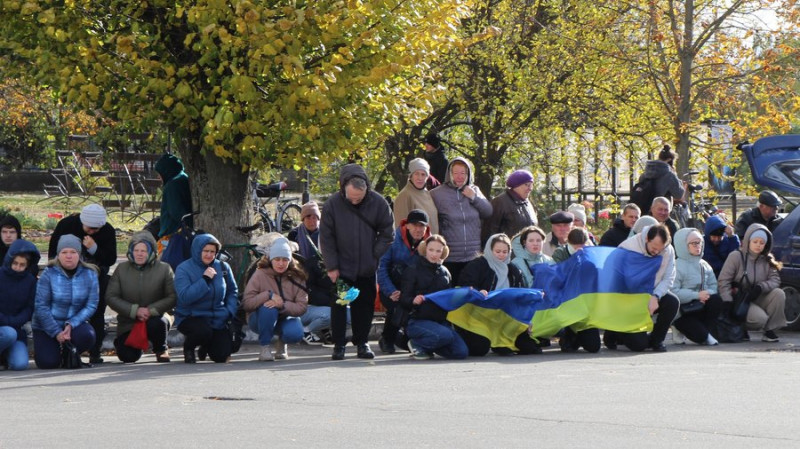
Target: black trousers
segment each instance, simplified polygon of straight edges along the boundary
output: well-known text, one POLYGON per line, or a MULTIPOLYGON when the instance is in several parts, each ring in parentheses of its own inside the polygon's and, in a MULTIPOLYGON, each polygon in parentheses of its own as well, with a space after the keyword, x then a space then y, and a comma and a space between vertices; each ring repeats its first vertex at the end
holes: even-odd
POLYGON ((659 306, 655 313, 658 314, 652 331, 649 335, 645 332, 623 333, 605 330, 603 339, 606 344, 623 344, 632 351, 639 352, 643 351, 649 347, 663 343, 670 326, 677 315, 680 303, 677 297, 670 293, 667 293, 659 299, 659 306))
POLYGON ((599 329, 587 329, 577 332, 565 327, 563 335, 560 339, 559 343, 563 351, 568 352, 574 352, 578 350, 582 347, 588 352, 593 353, 599 352, 601 346, 599 329))
POLYGON ((718 336, 717 327, 717 319, 722 309, 722 299, 718 294, 714 294, 707 300, 703 309, 693 313, 687 314, 683 314, 673 323, 676 328, 688 338, 695 343, 704 343, 707 339, 709 333, 716 338, 718 336))
POLYGON ((456 332, 460 335, 467 346, 469 355, 475 357, 485 356, 491 350, 491 343, 489 339, 485 337, 470 331, 454 325, 456 332))
MULTIPOLYGON (((352 335, 352 341, 354 345, 367 344, 374 314, 375 299, 378 292, 375 275, 367 277, 359 277, 355 280, 343 279, 343 281, 360 290, 358 297, 350 303, 352 335)), ((331 333, 334 344, 338 346, 346 346, 347 307, 335 303, 335 298, 331 305, 331 333)))
POLYGON ((98 279, 99 283, 99 300, 97 308, 95 312, 89 320, 89 323, 95 331, 96 339, 94 344, 89 351, 91 357, 99 357, 102 347, 103 341, 105 337, 105 324, 104 317, 106 306, 105 296, 110 279, 109 274, 101 274, 98 279))
MULTIPOLYGON (((151 316, 146 322, 147 334, 148 340, 151 342, 154 354, 159 354, 167 350, 166 339, 170 322, 164 317, 151 316)), ((143 351, 137 348, 130 347, 124 344, 130 333, 131 332, 127 332, 118 336, 114 341, 115 350, 120 361, 124 363, 132 363, 137 361, 141 358, 143 351)))
POLYGON ((212 329, 210 325, 202 318, 198 317, 190 317, 183 320, 178 326, 178 330, 185 336, 184 351, 190 350, 193 351, 198 346, 202 345, 206 350, 209 357, 216 363, 225 363, 232 352, 232 335, 230 331, 227 327, 223 329, 212 329))

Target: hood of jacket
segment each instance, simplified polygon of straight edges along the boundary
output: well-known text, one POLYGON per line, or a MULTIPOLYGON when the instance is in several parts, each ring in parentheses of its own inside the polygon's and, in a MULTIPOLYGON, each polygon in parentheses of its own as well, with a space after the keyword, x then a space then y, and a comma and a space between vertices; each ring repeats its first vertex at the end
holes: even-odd
POLYGON ((670 165, 663 161, 655 160, 647 161, 645 169, 644 178, 658 179, 667 174, 671 172, 670 165))
POLYGON ((12 243, 3 261, 2 265, 3 269, 7 269, 8 272, 11 272, 11 265, 14 257, 19 254, 26 253, 30 254, 31 260, 27 270, 35 276, 37 276, 39 271, 38 264, 41 257, 40 252, 32 242, 22 239, 18 239, 12 243))
POLYGON ((674 248, 677 258, 697 263, 702 259, 702 246, 701 249, 700 255, 696 256, 691 255, 688 250, 688 245, 687 243, 689 235, 693 232, 697 233, 701 240, 701 246, 703 243, 702 235, 696 228, 683 228, 678 230, 673 238, 674 248))
POLYGON ((471 163, 466 159, 462 157, 456 157, 450 161, 447 167, 447 170, 445 174, 445 179, 444 183, 453 186, 451 179, 451 169, 454 163, 459 162, 466 165, 467 169, 467 181, 464 185, 473 185, 474 181, 473 169, 471 163))
POLYGON ((208 266, 202 261, 202 251, 205 246, 209 244, 214 244, 217 248, 218 252, 221 248, 221 244, 212 234, 197 234, 192 242, 190 253, 192 261, 198 265, 204 267, 208 266))
POLYGON ((21 229, 21 225, 18 219, 12 215, 6 215, 0 222, 0 228, 8 226, 12 226, 17 232, 17 238, 20 239, 22 238, 21 229))
POLYGON ((371 190, 369 179, 363 167, 357 164, 351 163, 352 164, 347 164, 341 168, 339 179, 340 191, 344 196, 345 190, 345 186, 347 182, 354 177, 358 177, 363 179, 366 183, 367 187, 367 191, 371 190))
POLYGON ((184 166, 181 160, 175 156, 170 154, 164 154, 157 162, 154 169, 160 174, 164 183, 167 182, 184 171, 184 166))
POLYGON ((705 235, 709 235, 713 232, 721 228, 725 228, 727 225, 721 217, 717 215, 713 215, 708 218, 705 225, 704 230, 705 235))
POLYGON ((751 236, 756 230, 762 230, 766 232, 767 236, 767 241, 763 250, 760 255, 766 255, 770 253, 773 242, 773 236, 767 227, 761 224, 755 223, 748 227, 742 240, 741 248, 744 254, 749 254, 749 244, 751 236))
POLYGON ((144 243, 147 245, 148 257, 144 265, 145 266, 149 266, 154 264, 157 258, 157 244, 151 233, 147 231, 141 231, 134 233, 128 246, 127 257, 128 261, 133 265, 139 267, 134 261, 133 252, 134 246, 140 243, 144 243))

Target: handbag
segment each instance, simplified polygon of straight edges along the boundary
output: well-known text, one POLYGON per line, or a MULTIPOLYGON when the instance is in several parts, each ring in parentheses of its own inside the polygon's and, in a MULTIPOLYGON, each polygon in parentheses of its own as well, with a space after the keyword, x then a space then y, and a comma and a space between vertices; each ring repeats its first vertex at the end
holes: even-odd
POLYGON ((704 308, 705 304, 698 299, 695 299, 687 303, 682 303, 680 306, 680 310, 683 315, 690 314, 702 311, 704 308))
POLYGON ((82 368, 84 365, 81 360, 80 355, 73 343, 69 340, 67 340, 62 343, 61 348, 61 368, 72 369, 82 368))
POLYGON ((746 285, 744 284, 745 279, 749 285, 749 279, 747 273, 747 258, 740 252, 742 258, 744 263, 744 274, 738 283, 733 283, 732 286, 736 288, 736 292, 733 296, 733 303, 730 312, 731 318, 739 322, 744 322, 746 319, 750 304, 748 297, 750 292, 742 286, 746 285))
POLYGON ((717 317, 717 340, 722 343, 738 343, 744 340, 745 330, 743 323, 735 321, 731 316, 731 314, 724 311, 717 317))
POLYGON ((124 345, 144 351, 148 349, 149 345, 146 326, 146 322, 137 320, 134 324, 125 341, 124 345))

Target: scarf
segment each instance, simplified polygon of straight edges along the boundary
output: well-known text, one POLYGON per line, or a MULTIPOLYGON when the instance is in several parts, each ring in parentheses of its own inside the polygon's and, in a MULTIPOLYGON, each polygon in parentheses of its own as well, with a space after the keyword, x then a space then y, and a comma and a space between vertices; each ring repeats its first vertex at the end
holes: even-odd
POLYGON ((319 234, 319 229, 316 230, 310 233, 304 225, 300 224, 298 227, 297 241, 299 249, 299 253, 307 260, 313 257, 317 254, 318 250, 313 240, 319 234))
POLYGON ((501 234, 496 234, 489 237, 484 248, 484 257, 487 261, 490 267, 494 272, 497 277, 497 282, 495 288, 497 290, 507 288, 510 286, 508 278, 508 265, 510 262, 510 250, 509 252, 509 256, 503 261, 498 260, 492 253, 491 243, 494 238, 501 234))

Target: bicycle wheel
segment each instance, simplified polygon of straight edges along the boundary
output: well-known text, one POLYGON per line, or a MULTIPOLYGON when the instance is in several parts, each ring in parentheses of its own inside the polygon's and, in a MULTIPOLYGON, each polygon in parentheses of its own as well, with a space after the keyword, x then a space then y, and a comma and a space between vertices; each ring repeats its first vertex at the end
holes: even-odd
POLYGON ((271 220, 268 214, 264 209, 260 209, 258 213, 258 223, 265 234, 271 232, 275 230, 271 220))
POLYGON ((301 217, 301 208, 298 204, 290 203, 283 206, 277 221, 280 223, 280 228, 279 232, 283 233, 287 233, 300 224, 302 220, 301 217))

